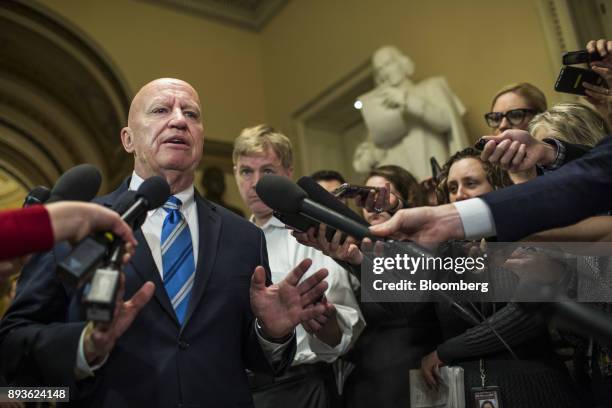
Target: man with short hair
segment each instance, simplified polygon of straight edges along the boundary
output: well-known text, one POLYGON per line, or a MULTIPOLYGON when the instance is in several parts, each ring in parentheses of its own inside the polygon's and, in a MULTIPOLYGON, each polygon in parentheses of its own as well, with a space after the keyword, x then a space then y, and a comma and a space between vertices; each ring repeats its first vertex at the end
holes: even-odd
POLYGON ((135 96, 129 111, 128 124, 120 133, 125 151, 134 155, 134 171, 121 187, 98 201, 110 207, 128 189, 136 190, 145 179, 156 175, 164 177, 170 186, 172 195, 163 207, 150 211, 136 238, 139 244, 131 262, 125 266, 113 321, 106 325, 85 324, 79 317, 78 301, 74 289, 66 286, 55 277, 55 259, 60 259, 71 250, 64 245, 38 257, 23 271, 15 300, 0 327, 2 366, 9 381, 17 385, 70 386, 72 403, 79 406, 130 407, 210 406, 215 407, 253 406, 244 369, 279 372, 291 361, 295 349, 294 328, 299 322, 322 316, 329 307, 314 303, 324 292, 326 271, 320 269, 298 285, 310 262, 306 260, 275 285, 270 285, 265 238, 259 229, 227 210, 202 199, 194 190, 194 172, 202 158, 203 128, 198 94, 192 86, 180 79, 162 78, 145 85, 135 96), (124 291, 131 299, 122 303, 124 291))
POLYGON ((268 245, 268 255, 273 281, 283 280, 288 266, 298 264, 303 258, 311 258, 315 268, 325 267, 329 272, 327 279, 329 287, 325 295, 328 309, 324 317, 306 322, 297 328, 297 351, 291 368, 280 378, 266 377, 257 374, 250 376, 256 408, 271 407, 329 407, 336 393, 331 364, 341 355, 345 353, 364 327, 364 322, 349 282, 347 272, 330 258, 312 248, 299 244, 282 222, 273 216, 273 210, 260 200, 255 190, 255 186, 261 177, 270 174, 291 178, 293 173, 292 148, 289 138, 266 125, 260 125, 244 129, 234 143, 233 157, 235 177, 242 198, 253 214, 250 220, 264 231, 268 245))
POLYGON ((312 173, 310 177, 329 192, 332 192, 346 182, 343 176, 338 172, 334 170, 320 170, 312 173))

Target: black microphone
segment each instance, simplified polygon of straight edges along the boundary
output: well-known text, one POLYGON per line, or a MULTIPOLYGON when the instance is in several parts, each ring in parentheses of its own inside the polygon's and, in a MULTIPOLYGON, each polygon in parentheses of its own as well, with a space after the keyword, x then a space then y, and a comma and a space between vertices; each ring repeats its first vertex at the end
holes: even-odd
POLYGON ((30 191, 26 197, 22 206, 24 208, 28 207, 32 205, 43 204, 48 200, 51 194, 49 188, 42 186, 36 186, 30 191))
MULTIPOLYGON (((84 286, 82 306, 86 320, 102 322, 110 322, 114 316, 115 300, 119 285, 121 260, 123 253, 123 244, 119 239, 114 239, 108 251, 110 255, 102 266, 97 268, 93 274, 90 283, 84 286)), ((170 188, 165 179, 156 176, 145 180, 136 192, 128 190, 122 194, 113 207, 114 210, 122 214, 122 219, 132 226, 135 231, 145 222, 147 212, 164 204, 170 195, 170 188)))
POLYGON ((366 226, 344 215, 330 209, 310 199, 307 194, 302 188, 285 177, 274 175, 267 175, 260 179, 255 188, 260 199, 269 207, 278 212, 285 214, 298 214, 306 217, 318 222, 326 224, 360 240, 367 237, 374 241, 380 240, 382 238, 372 235, 366 226))
MULTIPOLYGON (((303 176, 296 182, 308 195, 310 199, 338 213, 346 216, 360 224, 368 227, 371 225, 332 194, 324 188, 311 177, 307 176, 303 176)), ((326 240, 330 242, 337 229, 330 227, 326 228, 326 240)), ((346 234, 343 234, 340 240, 340 244, 342 244, 346 238, 346 234)), ((298 215, 294 217, 302 217, 298 215)))
POLYGON ((98 169, 94 166, 90 164, 80 164, 70 169, 61 175, 50 192, 50 196, 46 202, 51 203, 64 200, 89 201, 95 197, 101 184, 101 175, 98 169))
POLYGON ((332 194, 315 181, 312 177, 304 176, 297 181, 297 185, 301 187, 308 195, 309 198, 314 201, 365 226, 370 227, 369 223, 363 219, 360 215, 356 213, 332 194))
POLYGON ((136 193, 136 200, 122 215, 122 219, 129 224, 133 223, 136 219, 144 214, 148 211, 162 206, 167 200, 171 194, 170 187, 164 178, 158 176, 154 176, 144 181, 141 185, 136 193))
MULTIPOLYGON (((135 204, 138 198, 137 195, 138 195, 137 191, 131 190, 125 190, 120 196, 111 208, 113 210, 118 213, 123 215, 125 213, 135 204)), ((131 222, 127 222, 132 228, 134 232, 138 230, 146 220, 146 212, 143 212, 131 222)))
MULTIPOLYGON (((88 281, 94 271, 105 260, 118 265, 121 255, 122 242, 109 232, 90 236, 77 244, 69 255, 58 264, 58 273, 61 279, 74 286, 79 286, 88 281)), ((124 193, 116 204, 117 210, 123 210, 121 216, 126 223, 134 225, 142 218, 146 218, 146 212, 163 205, 170 195, 170 187, 163 177, 156 176, 145 180, 134 194, 135 201, 130 201, 131 193, 124 193)))

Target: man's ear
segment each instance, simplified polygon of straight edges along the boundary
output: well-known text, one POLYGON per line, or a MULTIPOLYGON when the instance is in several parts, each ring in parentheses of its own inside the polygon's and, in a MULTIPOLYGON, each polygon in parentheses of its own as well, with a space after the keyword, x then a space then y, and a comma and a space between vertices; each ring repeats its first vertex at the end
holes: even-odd
POLYGON ((132 130, 128 127, 124 127, 121 131, 121 138, 122 144, 127 153, 133 153, 135 150, 133 140, 133 134, 132 130))

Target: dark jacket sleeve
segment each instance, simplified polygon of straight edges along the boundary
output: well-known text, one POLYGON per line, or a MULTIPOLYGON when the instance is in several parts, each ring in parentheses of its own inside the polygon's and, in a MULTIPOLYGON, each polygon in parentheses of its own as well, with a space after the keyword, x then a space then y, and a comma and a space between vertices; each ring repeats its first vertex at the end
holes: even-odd
POLYGON ((590 151, 593 148, 590 146, 578 144, 573 144, 563 141, 559 141, 565 148, 565 157, 563 161, 562 165, 568 164, 570 162, 580 158, 590 151))
MULTIPOLYGON (((19 385, 76 386, 74 372, 79 339, 85 322, 67 322, 67 311, 71 296, 70 289, 65 287, 57 277, 55 271, 55 259, 65 246, 61 245, 50 252, 36 255, 23 269, 18 283, 16 297, 7 312, 0 325, 0 341, 3 373, 9 383, 19 385)), ((77 390, 71 389, 71 396, 77 390)))
POLYGON ((446 364, 451 364, 458 360, 481 357, 506 350, 505 344, 495 335, 493 328, 505 342, 511 347, 525 342, 532 338, 543 335, 546 326, 538 314, 529 312, 515 303, 510 303, 483 322, 469 329, 463 333, 447 340, 437 347, 438 357, 446 364))
POLYGON ((533 233, 548 229, 572 224, 590 216, 609 210, 612 203, 612 138, 608 137, 582 157, 571 162, 557 170, 526 183, 509 187, 481 196, 493 213, 498 241, 515 241, 533 233))

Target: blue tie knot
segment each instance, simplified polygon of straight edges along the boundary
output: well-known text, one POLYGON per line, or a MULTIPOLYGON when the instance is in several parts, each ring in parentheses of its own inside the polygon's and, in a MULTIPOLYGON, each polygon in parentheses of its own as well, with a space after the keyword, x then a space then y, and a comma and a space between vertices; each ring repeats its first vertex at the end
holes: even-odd
POLYGON ((175 197, 176 196, 170 196, 166 202, 163 207, 166 212, 170 213, 171 211, 175 211, 180 210, 182 204, 181 200, 175 197))

